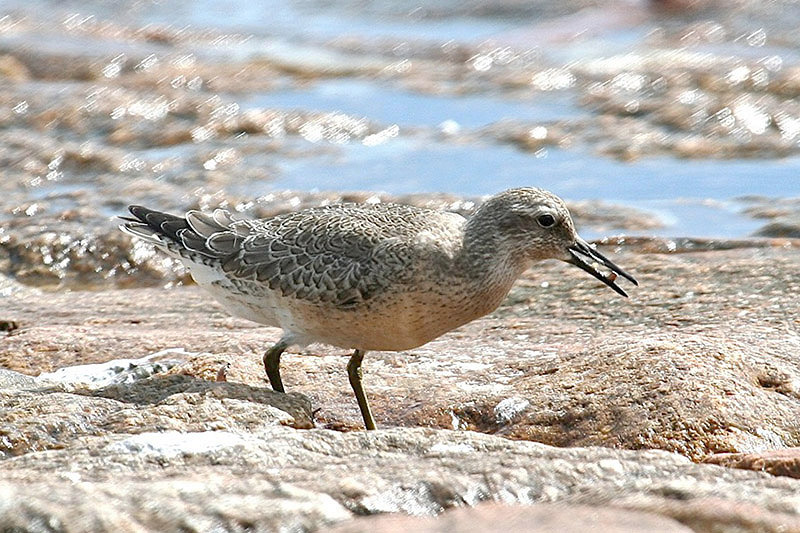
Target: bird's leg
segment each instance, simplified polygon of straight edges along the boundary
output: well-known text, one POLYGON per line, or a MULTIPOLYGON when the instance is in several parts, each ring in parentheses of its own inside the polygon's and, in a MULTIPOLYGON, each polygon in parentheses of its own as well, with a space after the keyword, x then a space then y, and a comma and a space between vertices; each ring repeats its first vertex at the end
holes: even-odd
POLYGON ((365 351, 356 349, 348 362, 347 369, 350 383, 354 392, 367 430, 375 430, 376 427, 365 392, 362 385, 362 372, 361 365, 365 351))
POLYGON ((287 342, 281 340, 268 350, 263 357, 264 366, 269 380, 273 390, 279 392, 285 392, 280 375, 280 371, 279 367, 281 354, 285 351, 288 346, 287 342))

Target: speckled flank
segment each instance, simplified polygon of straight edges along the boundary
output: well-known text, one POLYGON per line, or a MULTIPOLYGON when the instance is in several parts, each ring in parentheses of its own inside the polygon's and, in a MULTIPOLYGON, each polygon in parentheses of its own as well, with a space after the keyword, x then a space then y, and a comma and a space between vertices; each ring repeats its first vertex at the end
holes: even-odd
POLYGON ((182 261, 199 285, 205 288, 232 314, 284 330, 282 345, 318 342, 359 350, 403 350, 413 348, 496 309, 520 274, 536 261, 552 258, 573 262, 624 295, 615 283, 586 262, 574 259, 577 252, 633 280, 579 239, 565 204, 557 197, 541 189, 527 188, 508 190, 487 200, 469 220, 456 214, 394 204, 341 204, 309 209, 262 220, 236 220, 220 209, 209 215, 195 211, 179 217, 132 205, 132 217, 120 229, 147 241, 182 261))

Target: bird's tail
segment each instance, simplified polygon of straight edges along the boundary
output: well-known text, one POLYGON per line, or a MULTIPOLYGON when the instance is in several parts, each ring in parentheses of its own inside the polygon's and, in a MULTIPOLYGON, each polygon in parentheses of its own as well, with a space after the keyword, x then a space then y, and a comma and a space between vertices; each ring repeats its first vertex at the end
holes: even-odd
POLYGON ((175 246, 181 242, 179 233, 189 227, 185 218, 161 212, 137 205, 130 205, 129 210, 134 217, 119 217, 125 222, 118 227, 121 231, 151 244, 171 255, 177 255, 175 246))
MULTIPOLYGON (((222 250, 218 244, 223 234, 231 233, 234 221, 227 212, 219 209, 210 215, 195 211, 189 211, 184 218, 136 205, 130 205, 129 210, 133 217, 119 217, 125 222, 118 227, 121 231, 150 243, 169 254, 178 257, 184 257, 198 253, 204 256, 217 258, 231 252, 231 250, 222 250)), ((238 242, 238 238, 226 239, 238 242)), ((234 232, 233 237, 237 237, 234 232)))

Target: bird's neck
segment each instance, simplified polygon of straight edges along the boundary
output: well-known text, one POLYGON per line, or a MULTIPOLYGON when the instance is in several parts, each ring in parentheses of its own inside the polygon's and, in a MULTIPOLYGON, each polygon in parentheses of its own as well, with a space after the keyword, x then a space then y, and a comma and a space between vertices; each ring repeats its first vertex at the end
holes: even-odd
POLYGON ((463 239, 463 243, 457 262, 458 271, 478 293, 487 293, 487 297, 496 298, 498 294, 502 293, 499 299, 505 297, 515 280, 530 266, 530 262, 519 255, 519 250, 509 249, 508 245, 502 238, 499 232, 479 219, 480 211, 466 223, 463 239))

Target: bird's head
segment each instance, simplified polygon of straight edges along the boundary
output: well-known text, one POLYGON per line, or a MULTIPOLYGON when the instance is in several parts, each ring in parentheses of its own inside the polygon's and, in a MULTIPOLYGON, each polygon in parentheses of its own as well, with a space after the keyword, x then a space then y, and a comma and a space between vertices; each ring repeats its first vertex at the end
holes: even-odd
POLYGON ((560 198, 549 192, 535 188, 519 188, 505 191, 492 197, 483 204, 470 222, 468 231, 491 232, 491 241, 496 253, 505 255, 522 264, 527 264, 546 259, 559 259, 574 265, 589 273, 623 296, 628 296, 615 280, 621 276, 638 285, 634 278, 596 250, 578 235, 567 207, 560 198), (597 266, 611 271, 604 274, 597 266))

